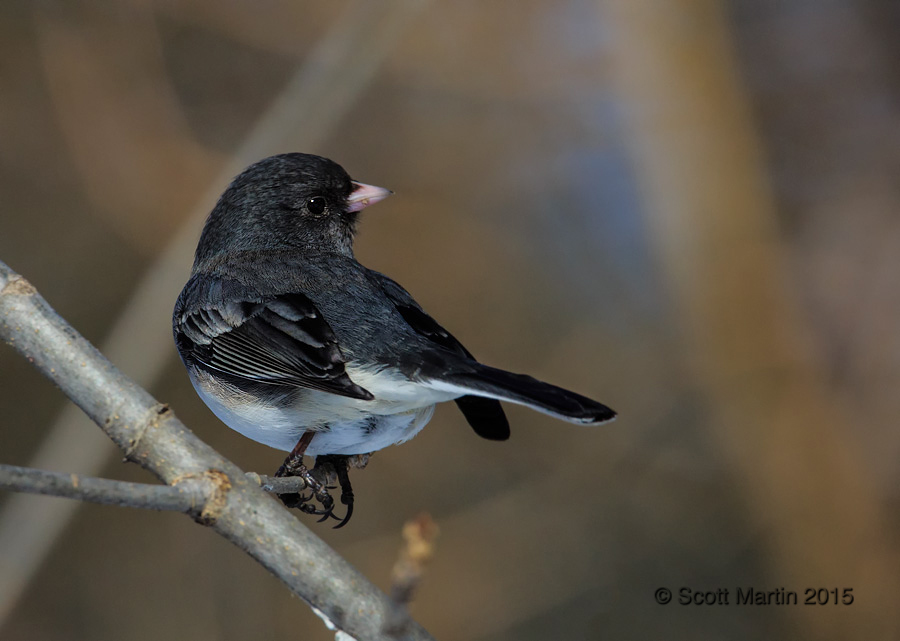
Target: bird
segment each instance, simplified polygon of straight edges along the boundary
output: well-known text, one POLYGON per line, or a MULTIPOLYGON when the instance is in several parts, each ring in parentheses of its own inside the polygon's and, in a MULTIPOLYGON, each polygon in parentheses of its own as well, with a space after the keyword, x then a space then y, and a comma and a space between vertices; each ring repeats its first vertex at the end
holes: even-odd
POLYGON ((173 338, 194 389, 213 413, 230 428, 258 442, 289 453, 276 476, 302 476, 312 493, 280 497, 287 505, 347 524, 355 504, 347 467, 371 453, 412 439, 431 419, 436 404, 453 400, 477 436, 493 440, 508 440, 511 430, 500 401, 522 405, 565 421, 589 425, 610 422, 617 414, 603 403, 525 375, 508 372, 480 363, 460 342, 429 315, 404 288, 390 278, 358 263, 352 250, 361 210, 387 198, 392 191, 353 180, 338 163, 313 154, 285 153, 262 159, 241 172, 222 194, 206 220, 198 243, 190 276, 179 296, 173 312, 173 338), (338 518, 323 475, 339 479, 346 516, 338 518), (303 464, 304 455, 317 459, 312 471, 303 464))

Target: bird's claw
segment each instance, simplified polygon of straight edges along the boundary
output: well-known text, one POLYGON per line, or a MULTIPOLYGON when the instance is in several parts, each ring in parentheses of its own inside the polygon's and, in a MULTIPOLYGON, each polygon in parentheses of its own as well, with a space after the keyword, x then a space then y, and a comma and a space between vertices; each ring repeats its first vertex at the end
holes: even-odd
POLYGON ((349 502, 345 501, 345 497, 342 493, 341 501, 348 508, 344 517, 333 529, 339 529, 345 526, 349 521, 353 513, 353 506, 354 506, 352 493, 351 492, 349 502))
POLYGON ((340 517, 335 514, 333 507, 327 511, 321 512, 322 516, 318 521, 318 523, 323 523, 329 519, 333 519, 340 522, 332 529, 340 529, 348 523, 353 513, 353 506, 352 503, 347 506, 347 510, 343 518, 340 517))
POLYGON ((276 473, 276 477, 289 476, 297 476, 302 477, 310 494, 294 493, 281 495, 280 498, 287 508, 298 508, 303 513, 314 515, 325 515, 325 519, 332 513, 334 506, 334 501, 328 490, 333 489, 320 482, 307 467, 302 464, 291 469, 284 465, 276 473), (321 509, 313 504, 313 500, 321 504, 321 509))
POLYGON ((342 528, 348 523, 353 513, 354 498, 347 471, 346 457, 330 456, 321 456, 317 461, 316 465, 311 472, 304 464, 290 465, 287 460, 278 471, 275 476, 301 476, 309 490, 309 494, 301 493, 280 495, 282 501, 288 508, 296 508, 306 514, 322 517, 317 522, 323 522, 332 519, 340 522, 333 529, 342 528), (340 502, 347 508, 343 518, 334 514, 335 503, 329 491, 338 487, 327 483, 336 476, 341 492, 340 502))
POLYGON ((341 488, 341 502, 347 509, 344 517, 338 525, 334 526, 334 529, 340 529, 348 523, 353 513, 354 503, 355 499, 349 479, 347 461, 346 457, 341 463, 335 465, 338 481, 341 488))
POLYGON ((333 503, 328 509, 321 512, 322 516, 317 522, 321 523, 326 521, 330 518, 340 522, 332 529, 339 529, 345 526, 349 521, 353 513, 354 499, 352 492, 346 493, 347 492, 341 494, 341 503, 346 506, 347 510, 343 518, 337 516, 334 512, 334 507, 333 503))

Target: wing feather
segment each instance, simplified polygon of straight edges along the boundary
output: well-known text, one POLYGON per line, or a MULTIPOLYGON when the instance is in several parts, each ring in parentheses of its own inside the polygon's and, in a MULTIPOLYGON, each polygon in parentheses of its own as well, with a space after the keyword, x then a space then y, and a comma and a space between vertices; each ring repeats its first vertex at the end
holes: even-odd
MULTIPOLYGON (((418 333, 428 338, 437 346, 469 359, 475 360, 471 353, 451 334, 426 313, 405 289, 391 279, 377 272, 370 271, 370 273, 408 325, 418 333)), ((492 440, 507 440, 510 435, 510 427, 500 402, 494 399, 471 395, 466 395, 456 399, 456 404, 474 431, 481 437, 492 440)))
POLYGON ((230 282, 213 282, 207 277, 203 285, 190 280, 179 299, 173 322, 177 347, 186 361, 217 373, 238 384, 242 381, 257 383, 315 389, 353 398, 371 400, 372 394, 354 383, 347 374, 336 335, 309 298, 299 292, 259 298, 230 282), (226 298, 226 292, 232 296, 225 300, 199 296, 201 286, 226 298), (234 300, 236 294, 245 300, 234 300))

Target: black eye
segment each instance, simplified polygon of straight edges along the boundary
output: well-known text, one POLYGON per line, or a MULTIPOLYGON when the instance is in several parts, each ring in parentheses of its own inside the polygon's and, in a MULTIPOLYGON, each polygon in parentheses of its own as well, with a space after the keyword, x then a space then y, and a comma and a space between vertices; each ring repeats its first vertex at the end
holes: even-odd
POLYGON ((325 198, 321 197, 313 197, 308 199, 306 203, 306 207, 309 212, 314 215, 319 215, 323 213, 327 206, 327 202, 325 198))

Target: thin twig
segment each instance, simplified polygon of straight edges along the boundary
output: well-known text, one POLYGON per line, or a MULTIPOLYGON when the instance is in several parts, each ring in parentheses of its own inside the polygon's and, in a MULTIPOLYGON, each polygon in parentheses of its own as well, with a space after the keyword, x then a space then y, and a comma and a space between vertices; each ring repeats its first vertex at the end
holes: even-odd
POLYGON ((246 476, 257 484, 265 491, 276 495, 298 493, 304 491, 308 486, 303 477, 298 476, 290 477, 277 477, 255 474, 257 473, 247 473, 246 476))
POLYGON ((406 609, 411 602, 415 592, 424 575, 425 567, 434 555, 435 543, 439 530, 429 514, 424 513, 405 523, 402 532, 404 544, 392 571, 390 595, 394 605, 385 626, 385 631, 395 637, 401 637, 405 632, 409 617, 406 609))
POLYGON ((205 504, 209 490, 199 482, 181 483, 175 486, 135 483, 55 472, 9 465, 0 465, 0 489, 21 492, 54 496, 101 504, 165 511, 192 512, 205 504))
MULTIPOLYGON (((189 513, 200 512, 210 497, 212 490, 210 483, 201 478, 186 478, 176 485, 164 485, 128 482, 10 465, 0 464, 0 490, 47 495, 101 504, 164 511, 175 511, 189 513)), ((247 478, 259 485, 264 491, 275 494, 299 493, 308 486, 302 477, 289 477, 279 478, 247 473, 247 478)))
MULTIPOLYGON (((58 315, 26 280, 0 261, 0 336, 52 381, 96 423, 125 453, 126 458, 150 470, 167 484, 176 485, 188 479, 201 479, 214 485, 197 518, 257 560, 311 606, 322 612, 336 627, 363 641, 395 638, 382 632, 393 608, 392 601, 231 463, 197 438, 174 415, 172 411, 124 375, 58 315)), ((411 619, 405 627, 406 639, 431 639, 427 632, 411 619)))

